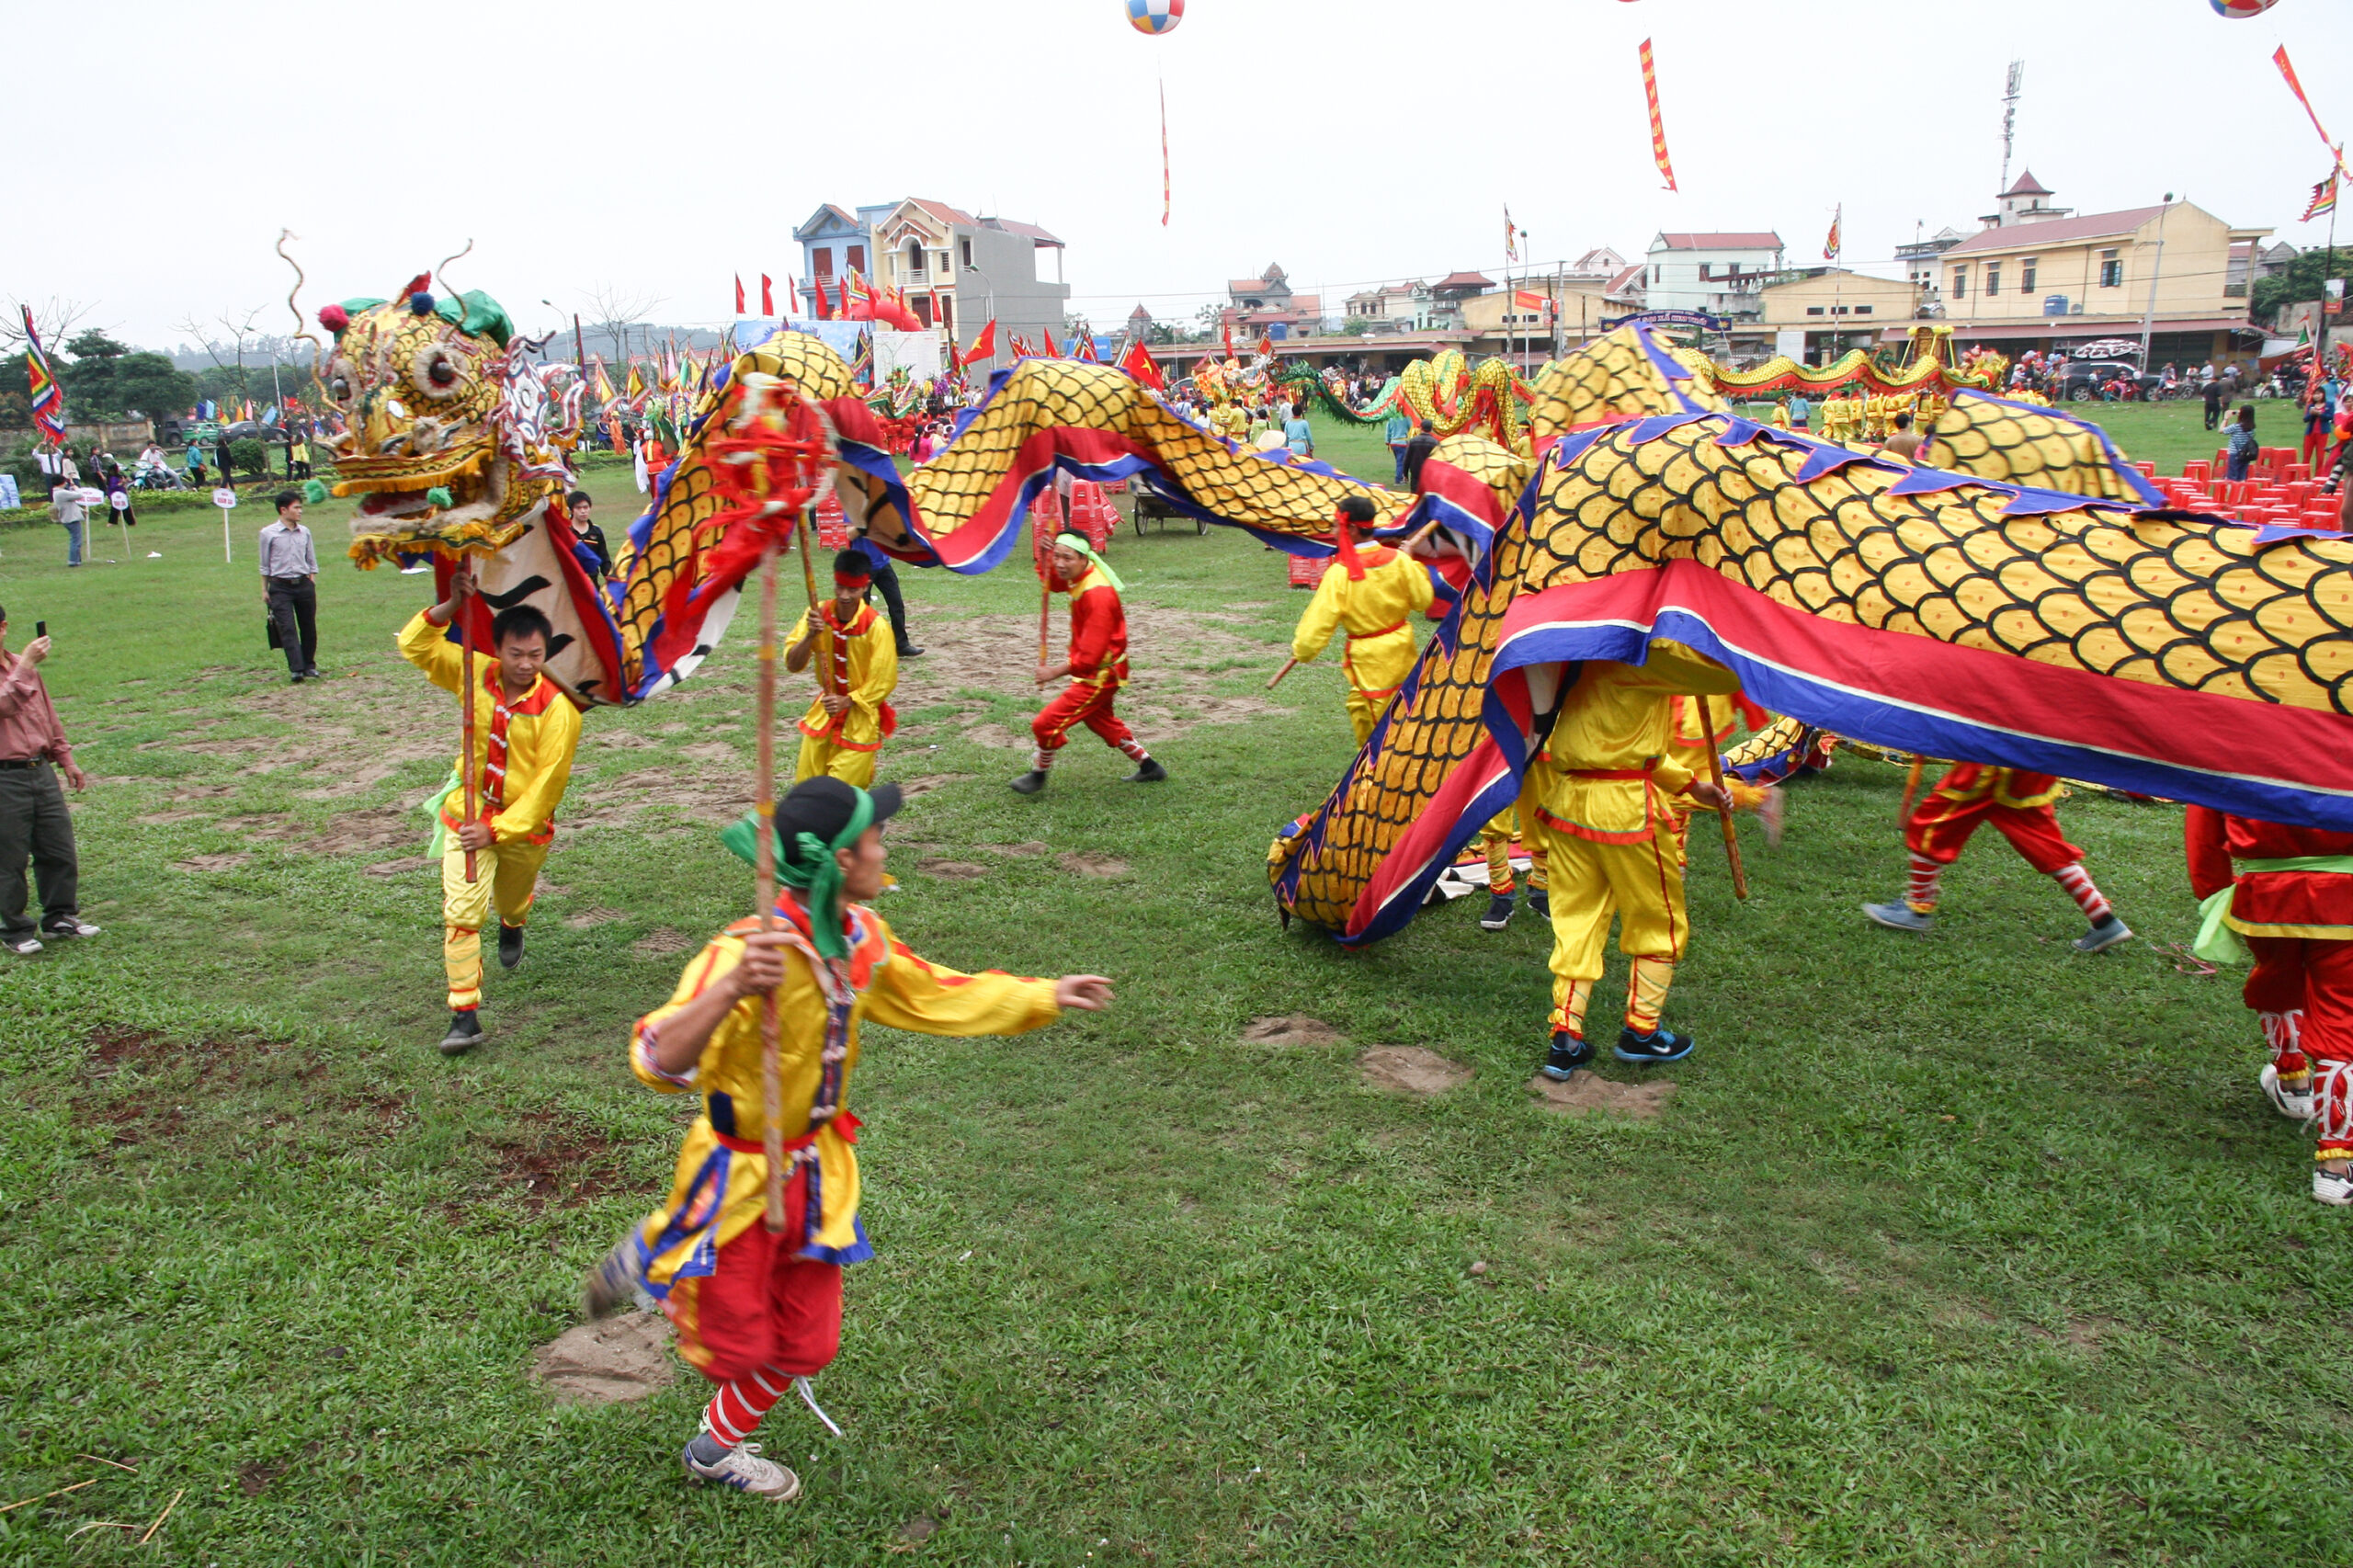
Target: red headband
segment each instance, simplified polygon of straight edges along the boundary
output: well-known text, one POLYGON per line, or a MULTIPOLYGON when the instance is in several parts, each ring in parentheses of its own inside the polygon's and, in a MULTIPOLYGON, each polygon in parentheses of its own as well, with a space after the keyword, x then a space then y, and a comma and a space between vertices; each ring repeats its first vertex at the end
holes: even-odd
POLYGON ((837 567, 833 574, 836 587, 852 588, 861 588, 870 585, 872 578, 870 571, 850 572, 837 567))
POLYGON ((1338 557, 1352 582, 1364 580, 1365 569, 1358 553, 1353 535, 1357 525, 1342 511, 1336 511, 1335 528, 1338 557))

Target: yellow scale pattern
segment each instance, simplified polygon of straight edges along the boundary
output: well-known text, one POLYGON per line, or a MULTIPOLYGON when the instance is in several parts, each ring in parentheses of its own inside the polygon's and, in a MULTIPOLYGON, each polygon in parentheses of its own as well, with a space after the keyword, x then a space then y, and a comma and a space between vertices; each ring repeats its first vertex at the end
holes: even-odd
MULTIPOLYGON (((1301 865, 1292 912, 1324 926, 1342 926, 1374 868, 1483 733, 1479 718, 1497 624, 1518 595, 1689 558, 1813 615, 2161 686, 2346 714, 2353 710, 2353 543, 2297 541, 2256 551, 2249 530, 2094 511, 2030 517, 2001 517, 2008 495, 1971 486, 1910 498, 1885 494, 1902 475, 1859 464, 1800 485, 1804 450, 1763 441, 1731 449, 1713 444, 1721 422, 1706 419, 1635 446, 1631 428, 1609 431, 1564 466, 1548 469, 1531 518, 1498 537, 1492 589, 1467 594, 1454 651, 1434 642, 1419 667, 1410 701, 1392 710, 1379 752, 1364 756, 1302 832, 1287 832, 1270 849, 1270 877, 1301 865)), ((1610 413, 1665 412, 1664 383, 1620 351, 1592 366, 1564 360, 1539 389, 1533 425, 1538 438, 1610 413)), ((2016 443, 2000 460, 2020 471, 2032 461, 2016 443)), ((2051 453, 2032 482, 2047 483, 2051 453)))
POLYGON ((2077 421, 2056 414, 2023 411, 1979 392, 1959 391, 1929 432, 1936 445, 1927 455, 1930 465, 1993 479, 2138 505, 2140 499, 2109 461, 2099 438, 2077 421))

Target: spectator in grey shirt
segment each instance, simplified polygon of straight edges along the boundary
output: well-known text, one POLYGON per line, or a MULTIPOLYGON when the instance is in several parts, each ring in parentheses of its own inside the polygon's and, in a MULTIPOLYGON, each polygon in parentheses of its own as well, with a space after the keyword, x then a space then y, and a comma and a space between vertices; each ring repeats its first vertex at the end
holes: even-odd
POLYGON ((259 531, 259 569, 265 585, 265 605, 289 666, 292 685, 320 677, 316 665, 315 583, 318 568, 312 535, 302 523, 303 501, 301 492, 288 489, 276 495, 277 517, 259 531))

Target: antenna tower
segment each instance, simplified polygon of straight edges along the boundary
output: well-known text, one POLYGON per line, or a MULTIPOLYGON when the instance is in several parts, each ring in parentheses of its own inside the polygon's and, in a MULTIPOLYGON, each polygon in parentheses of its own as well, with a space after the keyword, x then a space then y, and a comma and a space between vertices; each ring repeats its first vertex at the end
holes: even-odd
POLYGON ((2001 177, 1997 187, 1997 195, 2009 189, 2008 170, 2012 157, 2016 111, 2021 95, 2024 63, 2023 60, 2015 60, 2008 64, 2002 126, 2003 154, 2001 177))

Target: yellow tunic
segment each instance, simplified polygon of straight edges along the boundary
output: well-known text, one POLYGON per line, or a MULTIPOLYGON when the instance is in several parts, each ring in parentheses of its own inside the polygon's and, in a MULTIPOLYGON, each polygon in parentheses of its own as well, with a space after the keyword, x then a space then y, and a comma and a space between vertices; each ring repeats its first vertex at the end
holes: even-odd
MULTIPOLYGON (((847 1111, 847 1085, 858 1061, 860 1022, 869 1018, 886 1027, 941 1036, 1011 1035, 1040 1028, 1060 1017, 1052 982, 991 971, 970 975, 931 964, 908 950, 872 911, 852 904, 845 913, 853 949, 838 991, 801 934, 777 994, 781 1028, 781 1106, 790 1159, 810 1165, 811 1232, 801 1256, 848 1265, 873 1256, 858 1221, 859 1172, 852 1142, 858 1122, 847 1111), (847 1010, 842 1050, 835 1060, 827 1059, 828 1025, 836 1007, 847 1010)), ((715 1028, 693 1068, 673 1077, 655 1067, 651 1051, 665 1020, 734 968, 757 921, 745 920, 712 939, 688 966, 671 1000, 639 1020, 632 1034, 631 1064, 639 1078, 660 1092, 700 1092, 705 1105, 680 1149, 671 1198, 638 1228, 638 1249, 650 1291, 665 1297, 675 1281, 712 1272, 719 1247, 763 1218, 766 1176, 759 1002, 745 998, 715 1028)), ((800 895, 788 890, 779 895, 779 915, 805 923, 800 895)))
POLYGON ((1345 631, 1347 641, 1341 662, 1349 686, 1348 706, 1359 745, 1365 742, 1382 710, 1410 673, 1416 654, 1411 618, 1429 608, 1435 594, 1429 572, 1421 562, 1384 546, 1368 546, 1358 551, 1366 574, 1352 582, 1344 564, 1336 561, 1326 569, 1295 631, 1292 656, 1302 665, 1317 659, 1336 632, 1345 631))
MULTIPOLYGON (((496 842, 501 846, 521 842, 545 843, 551 836, 555 812, 567 786, 581 726, 580 712, 542 675, 520 700, 505 701, 494 654, 477 651, 473 733, 475 777, 486 793, 494 788, 502 805, 491 820, 496 842), (508 714, 503 726, 494 722, 503 703, 508 714)), ((421 612, 398 634, 399 652, 439 687, 456 695, 462 686, 462 651, 421 612)), ((462 818, 462 794, 453 794, 444 807, 444 821, 454 829, 462 818)))
POLYGON ((1677 796, 1698 777, 1691 766, 1670 754, 1672 717, 1668 697, 1678 694, 1726 695, 1740 689, 1733 673, 1677 642, 1652 641, 1646 664, 1639 665, 1600 660, 1587 661, 1565 701, 1542 758, 1536 764, 1539 802, 1545 813, 1574 835, 1622 843, 1647 836, 1657 798, 1677 796), (1620 778, 1574 778, 1576 772, 1626 774, 1620 778))

